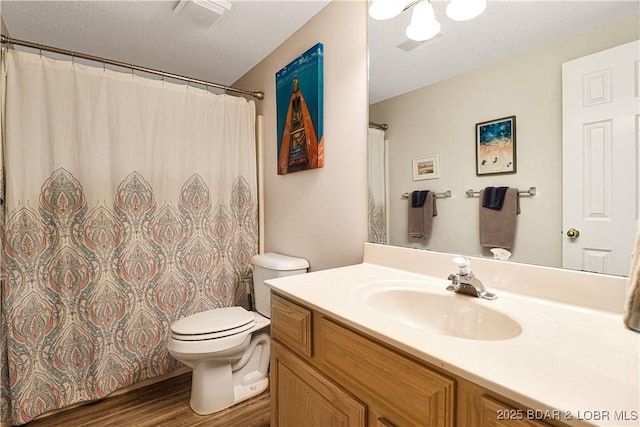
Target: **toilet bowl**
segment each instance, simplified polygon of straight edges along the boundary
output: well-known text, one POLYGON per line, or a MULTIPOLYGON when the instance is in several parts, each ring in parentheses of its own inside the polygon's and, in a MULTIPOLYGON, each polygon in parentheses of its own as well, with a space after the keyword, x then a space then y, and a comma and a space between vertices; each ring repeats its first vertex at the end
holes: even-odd
POLYGON ((228 307, 204 311, 183 318, 171 324, 171 332, 167 344, 168 351, 173 357, 192 369, 192 384, 190 405, 194 412, 202 415, 211 414, 262 393, 268 386, 268 372, 270 353, 270 340, 268 328, 270 321, 270 293, 263 281, 273 278, 305 273, 309 265, 307 260, 271 253, 254 256, 252 260, 254 272, 254 292, 257 312, 248 311, 241 307, 228 307))

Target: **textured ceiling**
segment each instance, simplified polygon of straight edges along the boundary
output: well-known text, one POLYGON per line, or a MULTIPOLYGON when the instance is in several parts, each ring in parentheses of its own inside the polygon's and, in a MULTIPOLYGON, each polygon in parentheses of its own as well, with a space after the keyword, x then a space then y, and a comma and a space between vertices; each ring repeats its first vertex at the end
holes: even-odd
MULTIPOLYGON (((200 26, 184 15, 172 13, 179 1, 15 1, 1 0, 0 10, 10 37, 56 47, 226 85, 231 85, 263 59, 328 4, 328 0, 266 1, 232 1, 232 7, 209 28, 200 26)), ((244 88, 250 90, 262 90, 262 88, 244 88)))
MULTIPOLYGON (((209 29, 172 12, 178 1, 19 1, 1 0, 0 11, 11 37, 62 48, 227 85, 231 85, 257 64, 325 6, 330 1, 304 0, 288 1, 234 0, 230 11, 226 13, 209 29)), ((436 16, 442 25, 441 34, 408 52, 396 47, 407 41, 404 31, 412 14, 408 11, 389 21, 369 21, 370 59, 370 102, 374 103, 465 72, 516 54, 627 16, 640 12, 640 1, 601 0, 579 1, 570 0, 558 1, 538 0, 532 1, 490 0, 486 11, 476 19, 466 22, 454 22, 447 19, 444 12, 446 0, 433 0, 436 16)), ((252 91, 264 88, 244 88, 252 91)))

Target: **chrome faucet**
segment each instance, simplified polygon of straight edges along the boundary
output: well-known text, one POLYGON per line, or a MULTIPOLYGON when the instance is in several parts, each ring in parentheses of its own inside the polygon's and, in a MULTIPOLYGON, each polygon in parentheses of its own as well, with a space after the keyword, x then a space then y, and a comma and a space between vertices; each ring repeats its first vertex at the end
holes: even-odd
POLYGON ((446 289, 447 290, 459 293, 490 300, 494 300, 498 297, 494 294, 487 291, 481 281, 477 279, 471 270, 471 261, 465 257, 454 257, 452 260, 452 266, 458 271, 449 275, 448 279, 452 282, 446 289))

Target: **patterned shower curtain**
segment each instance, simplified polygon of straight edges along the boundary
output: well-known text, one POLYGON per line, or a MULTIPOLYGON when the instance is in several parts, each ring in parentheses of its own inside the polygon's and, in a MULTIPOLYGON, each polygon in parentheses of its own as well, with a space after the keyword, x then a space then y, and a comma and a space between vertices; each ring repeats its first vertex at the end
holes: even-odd
POLYGON ((2 177, 0 181, 2 241, 2 308, 0 413, 1 421, 22 424, 45 412, 80 402, 101 398, 122 387, 175 370, 180 365, 167 352, 166 341, 171 323, 182 317, 208 309, 243 304, 246 298, 242 279, 250 270, 250 259, 257 251, 257 213, 254 103, 238 97, 212 94, 205 90, 48 58, 39 55, 9 50, 2 53, 2 177))
POLYGON ((386 200, 386 182, 385 147, 385 131, 369 127, 368 132, 368 238, 368 242, 377 243, 387 243, 387 223, 386 200))

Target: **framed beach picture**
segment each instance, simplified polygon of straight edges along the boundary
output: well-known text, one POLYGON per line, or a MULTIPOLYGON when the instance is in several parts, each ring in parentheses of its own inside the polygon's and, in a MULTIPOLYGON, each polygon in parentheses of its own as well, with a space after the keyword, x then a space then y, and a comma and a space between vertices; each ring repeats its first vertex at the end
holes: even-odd
POLYGON ((516 173, 516 115, 476 124, 476 175, 482 175, 516 173))
POLYGON ((427 155, 416 157, 412 159, 413 169, 413 181, 439 178, 439 169, 438 154, 433 154, 431 155, 427 155))
POLYGON ((277 159, 277 171, 279 175, 323 167, 324 159, 323 114, 323 45, 319 42, 276 73, 277 159))

